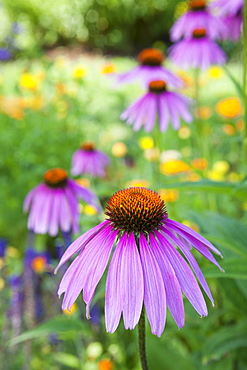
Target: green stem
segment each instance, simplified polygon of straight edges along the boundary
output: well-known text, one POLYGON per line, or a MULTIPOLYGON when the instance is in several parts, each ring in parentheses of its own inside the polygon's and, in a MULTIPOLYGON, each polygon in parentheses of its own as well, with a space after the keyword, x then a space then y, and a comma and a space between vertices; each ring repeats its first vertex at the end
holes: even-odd
POLYGON ((143 307, 138 325, 138 333, 139 349, 139 353, 142 369, 143 370, 148 370, 148 366, 146 353, 145 338, 145 316, 144 309, 143 307))

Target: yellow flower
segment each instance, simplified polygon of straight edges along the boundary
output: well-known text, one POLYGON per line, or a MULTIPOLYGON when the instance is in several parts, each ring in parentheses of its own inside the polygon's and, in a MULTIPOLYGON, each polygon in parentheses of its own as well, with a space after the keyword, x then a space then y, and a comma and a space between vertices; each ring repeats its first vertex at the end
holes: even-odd
POLYGON ((182 139, 186 139, 190 137, 191 133, 191 131, 187 126, 183 126, 179 129, 178 134, 178 136, 182 139))
POLYGON ((98 369, 101 370, 113 370, 113 364, 110 359, 103 359, 99 362, 98 367, 98 369))
POLYGON ((116 157, 123 157, 125 156, 127 152, 127 148, 125 144, 122 142, 118 142, 114 144, 112 148, 112 154, 116 157))
POLYGON ((227 177, 230 182, 234 182, 241 181, 243 179, 243 175, 235 172, 231 172, 227 177))
POLYGON ((0 271, 2 269, 4 265, 4 261, 3 258, 0 258, 0 271))
POLYGON ((116 66, 112 63, 105 63, 101 68, 101 73, 104 74, 115 73, 117 69, 116 70, 116 66))
POLYGON ((90 187, 90 181, 86 178, 80 178, 76 180, 77 183, 82 186, 88 188, 90 187))
POLYGON ((95 207, 91 205, 88 204, 84 206, 83 209, 85 215, 90 216, 97 214, 97 211, 95 207))
POLYGON ((184 86, 185 88, 190 87, 194 85, 194 83, 193 79, 189 76, 187 72, 180 70, 182 71, 178 71, 178 75, 182 80, 184 84, 184 86))
POLYGON ((234 135, 235 131, 234 125, 233 127, 231 124, 227 124, 223 125, 223 129, 222 127, 224 133, 230 136, 234 135))
POLYGON ((144 156, 148 161, 153 162, 154 162, 158 161, 160 153, 159 149, 157 148, 149 148, 151 149, 146 149, 144 152, 144 156))
POLYGON ((213 165, 212 169, 217 172, 223 174, 227 173, 230 167, 228 162, 224 161, 216 161, 213 165))
POLYGON ((154 145, 154 141, 152 137, 148 136, 143 136, 145 137, 141 137, 138 142, 139 142, 139 144, 140 148, 144 150, 147 149, 153 148, 154 145))
POLYGON ((4 279, 0 278, 0 291, 3 290, 4 286, 5 288, 5 283, 4 279))
POLYGON ((161 173, 165 175, 175 175, 180 173, 187 172, 191 170, 189 166, 184 162, 181 160, 170 160, 164 163, 161 163, 160 168, 161 173))
POLYGON ((198 225, 188 220, 183 220, 182 223, 183 224, 186 226, 190 227, 191 229, 197 232, 201 231, 200 230, 198 225))
POLYGON ((68 316, 69 316, 75 313, 77 309, 77 306, 75 302, 71 307, 70 311, 66 309, 64 310, 63 311, 64 314, 68 316))
POLYGON ((209 77, 216 79, 219 78, 223 75, 223 71, 221 67, 217 66, 213 66, 209 68, 208 73, 209 77))
POLYGON ((173 189, 160 189, 158 192, 162 200, 163 200, 168 203, 171 202, 175 202, 178 198, 179 194, 178 191, 177 191, 173 189))
POLYGON ((35 257, 32 261, 31 265, 33 269, 36 273, 41 273, 45 271, 47 263, 47 258, 46 260, 45 256, 39 256, 35 257))
POLYGON ((10 246, 6 249, 6 255, 10 257, 11 258, 18 258, 20 254, 18 249, 14 247, 10 246))
POLYGON ((209 172, 208 170, 207 176, 210 180, 215 181, 223 181, 224 179, 224 174, 223 174, 219 172, 214 170, 210 170, 209 172))
POLYGON ((191 161, 192 167, 198 170, 204 170, 208 167, 208 163, 206 159, 204 158, 196 158, 191 161))
POLYGON ((83 66, 77 66, 75 67, 74 68, 72 73, 73 77, 73 78, 78 79, 80 79, 85 76, 87 72, 87 68, 83 66))
POLYGON ((29 90, 36 91, 38 87, 39 78, 37 78, 37 76, 32 75, 28 73, 23 73, 20 79, 20 85, 21 87, 29 90))
POLYGON ((211 117, 213 113, 211 108, 207 106, 201 106, 203 107, 196 108, 195 111, 195 115, 196 117, 201 119, 205 119, 205 120, 210 118, 211 117))
POLYGON ((103 350, 102 344, 99 342, 93 342, 89 344, 86 350, 87 354, 89 360, 94 360, 100 356, 102 354, 103 350))
POLYGON ((235 97, 230 97, 232 98, 227 98, 220 101, 218 103, 216 106, 216 109, 217 113, 226 118, 234 118, 242 114, 242 108, 241 104, 240 99, 239 99, 235 97))
POLYGON ((127 184, 127 187, 149 187, 150 184, 149 181, 148 181, 144 179, 135 179, 131 181, 130 180, 127 184))

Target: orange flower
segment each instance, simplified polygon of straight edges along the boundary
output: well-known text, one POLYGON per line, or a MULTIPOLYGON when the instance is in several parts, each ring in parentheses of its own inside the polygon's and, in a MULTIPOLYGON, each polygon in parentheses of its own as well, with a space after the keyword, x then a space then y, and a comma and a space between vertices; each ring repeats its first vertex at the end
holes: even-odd
POLYGON ((113 370, 113 364, 111 360, 109 359, 103 359, 99 362, 98 366, 99 370, 113 370))
POLYGON ((185 172, 189 172, 191 170, 189 166, 184 162, 181 160, 170 160, 164 163, 161 163, 160 168, 161 173, 165 175, 174 175, 185 172))
POLYGON ((233 127, 231 124, 225 124, 222 129, 223 129, 223 132, 228 135, 230 136, 234 135, 235 131, 234 125, 233 127))
POLYGON ((201 106, 203 107, 196 108, 195 111, 195 115, 196 117, 201 119, 205 119, 205 120, 210 118, 212 115, 212 109, 210 107, 206 106, 201 106))
POLYGON ((191 163, 193 168, 197 169, 198 170, 203 170, 207 168, 208 167, 208 163, 206 159, 202 158, 197 158, 193 159, 191 163))
POLYGON ((35 272, 40 273, 44 272, 47 264, 47 260, 45 256, 38 256, 33 259, 31 264, 32 268, 35 272))
POLYGON ((227 98, 220 101, 218 103, 216 106, 216 110, 218 114, 226 118, 234 118, 242 114, 242 108, 241 104, 240 99, 239 99, 235 97, 230 97, 232 98, 227 98))
POLYGON ((239 119, 236 123, 236 127, 238 131, 243 131, 244 127, 244 123, 243 119, 239 119))

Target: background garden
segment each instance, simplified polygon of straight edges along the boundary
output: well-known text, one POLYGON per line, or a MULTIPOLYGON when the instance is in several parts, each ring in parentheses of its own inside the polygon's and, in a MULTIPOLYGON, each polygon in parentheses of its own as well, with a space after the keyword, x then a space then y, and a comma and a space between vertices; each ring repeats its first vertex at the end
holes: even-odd
POLYGON ((247 369, 247 267, 247 196, 246 129, 244 80, 246 51, 243 47, 243 36, 238 40, 226 39, 218 43, 227 55, 227 62, 220 65, 213 64, 206 69, 186 70, 174 63, 168 56, 164 63, 166 67, 182 80, 182 87, 175 90, 193 99, 191 110, 194 119, 188 124, 182 119, 178 131, 170 123, 166 132, 160 133, 157 122, 152 132, 146 132, 143 126, 138 132, 120 118, 121 113, 136 99, 143 95, 147 89, 140 81, 130 84, 116 84, 116 75, 130 70, 138 65, 136 58, 143 48, 156 48, 169 55, 171 44, 169 36, 170 27, 188 8, 188 2, 163 0, 127 1, 105 0, 42 1, 34 0, 3 0, 0 5, 0 149, 1 186, 0 199, 1 208, 0 233, 0 325, 1 329, 0 360, 4 369, 83 369, 87 370, 140 369, 137 342, 137 330, 125 330, 122 322, 114 334, 106 333, 104 319, 105 276, 98 286, 92 305, 91 320, 86 320, 84 303, 80 297, 71 311, 62 311, 57 291, 63 272, 53 273, 64 250, 72 240, 104 220, 104 207, 114 192, 132 186, 142 186, 157 191, 166 203, 169 217, 188 226, 208 239, 222 252, 224 260, 217 259, 226 272, 221 272, 197 252, 194 253, 215 299, 214 308, 206 297, 209 315, 202 319, 185 298, 186 326, 179 331, 169 312, 165 330, 161 338, 154 337, 147 324, 147 351, 150 369, 205 369, 214 370, 247 369), (28 215, 23 212, 23 202, 29 191, 43 181, 43 175, 47 170, 57 167, 64 168, 72 179, 98 196, 101 210, 83 201, 80 202, 80 232, 71 234, 60 231, 56 236, 34 233, 27 228, 28 215), (96 149, 106 153, 110 162, 103 177, 95 177, 90 174, 71 176, 71 158, 82 143, 93 143, 96 149))

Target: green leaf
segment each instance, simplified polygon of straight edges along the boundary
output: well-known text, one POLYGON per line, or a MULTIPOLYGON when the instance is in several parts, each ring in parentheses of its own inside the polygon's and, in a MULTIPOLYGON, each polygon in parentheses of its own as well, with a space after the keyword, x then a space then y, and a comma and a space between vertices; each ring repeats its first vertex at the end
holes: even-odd
POLYGON ((225 294, 226 299, 226 303, 227 301, 232 305, 239 311, 240 311, 246 315, 247 311, 247 298, 246 296, 242 294, 241 290, 239 287, 239 282, 245 282, 246 284, 246 280, 221 279, 220 284, 221 290, 222 288, 225 294))
POLYGON ((76 369, 80 368, 80 363, 79 359, 75 356, 71 354, 60 352, 53 354, 53 356, 52 356, 54 360, 63 365, 72 368, 76 368, 76 369))
POLYGON ((203 273, 205 277, 210 278, 224 278, 243 279, 247 279, 247 258, 230 258, 226 260, 224 260, 220 263, 221 267, 225 270, 225 273, 223 273, 214 266, 209 266, 203 269, 203 273))
POLYGON ((15 345, 19 343, 23 342, 27 340, 39 338, 43 336, 46 336, 52 333, 66 333, 77 332, 84 329, 85 327, 82 321, 77 319, 61 315, 51 319, 31 330, 23 333, 15 338, 11 339, 10 345, 15 345))
POLYGON ((224 194, 235 197, 241 200, 247 200, 247 190, 246 186, 242 186, 240 187, 237 185, 233 183, 220 182, 216 182, 208 180, 200 180, 202 181, 194 182, 178 182, 176 183, 162 184, 163 189, 164 188, 169 188, 176 189, 182 191, 204 191, 222 194, 224 194))
POLYGON ((247 229, 246 225, 237 220, 227 217, 213 213, 209 212, 202 216, 203 215, 193 212, 189 212, 192 218, 199 226, 205 233, 206 238, 210 240, 214 244, 221 246, 241 256, 247 258, 247 229))
POLYGON ((233 325, 222 329, 217 331, 217 333, 209 337, 205 343, 203 350, 203 363, 206 364, 213 360, 218 360, 233 350, 240 348, 247 347, 247 323, 244 322, 237 325, 233 325))

